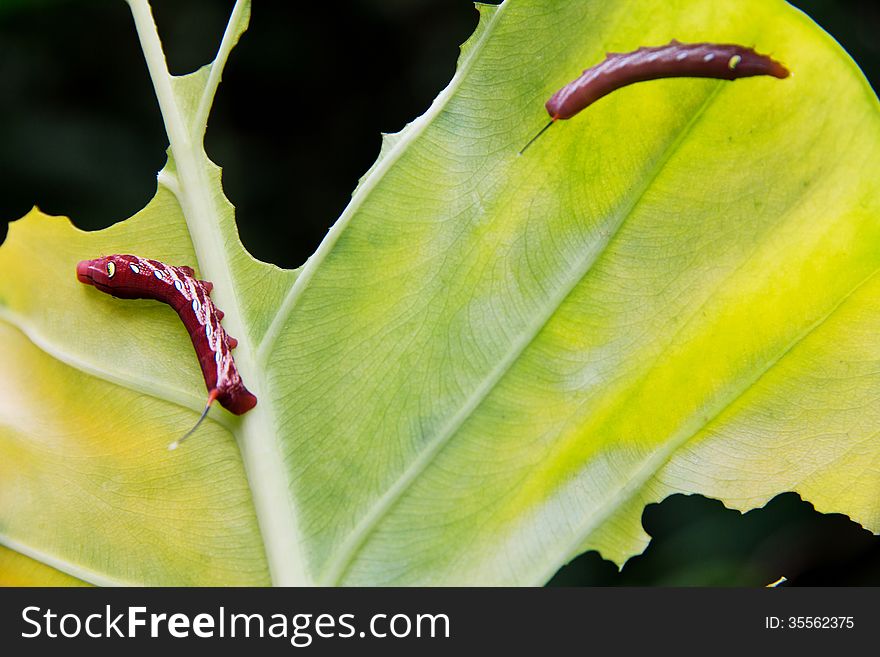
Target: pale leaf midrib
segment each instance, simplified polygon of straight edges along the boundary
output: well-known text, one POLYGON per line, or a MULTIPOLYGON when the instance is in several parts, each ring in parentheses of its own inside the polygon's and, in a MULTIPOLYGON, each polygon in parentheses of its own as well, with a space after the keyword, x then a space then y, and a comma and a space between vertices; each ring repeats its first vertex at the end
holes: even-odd
MULTIPOLYGON (((283 467, 272 404, 267 404, 265 380, 255 360, 256 348, 246 336, 242 299, 232 277, 231 250, 241 247, 240 242, 230 248, 222 230, 224 213, 233 211, 222 192, 220 180, 204 150, 201 138, 204 126, 193 126, 182 113, 178 95, 169 72, 153 18, 147 0, 128 0, 165 124, 178 182, 176 194, 182 209, 202 273, 210 278, 223 298, 227 324, 241 337, 236 355, 236 362, 244 378, 257 384, 254 391, 264 401, 243 416, 236 431, 272 581, 279 585, 300 585, 311 584, 302 550, 297 511, 289 493, 289 477, 283 467)), ((234 30, 227 30, 211 72, 218 81, 228 50, 234 30)), ((242 8, 249 0, 237 0, 229 22, 242 19, 242 8)))

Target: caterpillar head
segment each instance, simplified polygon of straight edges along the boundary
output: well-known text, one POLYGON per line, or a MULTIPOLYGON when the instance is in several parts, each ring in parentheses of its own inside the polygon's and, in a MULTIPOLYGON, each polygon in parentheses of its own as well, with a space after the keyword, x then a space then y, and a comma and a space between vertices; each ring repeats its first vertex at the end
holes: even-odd
POLYGON ((103 291, 108 291, 120 285, 121 281, 128 273, 140 260, 134 256, 126 255, 113 255, 90 260, 79 261, 76 268, 77 279, 82 283, 94 286, 103 291))
POLYGON ((746 77, 768 75, 782 80, 791 74, 784 65, 768 56, 759 54, 750 48, 742 48, 739 53, 732 56, 727 60, 727 67, 736 73, 736 77, 746 77))

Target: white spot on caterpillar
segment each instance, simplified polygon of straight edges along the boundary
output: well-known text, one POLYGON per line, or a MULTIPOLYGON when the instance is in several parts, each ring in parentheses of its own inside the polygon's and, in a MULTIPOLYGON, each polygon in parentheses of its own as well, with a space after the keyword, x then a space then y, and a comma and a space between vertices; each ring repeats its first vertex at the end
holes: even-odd
POLYGON ((706 62, 710 62, 715 58, 715 54, 713 53, 709 53, 704 56, 703 60, 706 62))
POLYGON ((198 312, 200 308, 200 304, 198 300, 199 299, 193 299, 192 304, 192 308, 194 312, 198 312))
POLYGON ((178 291, 181 292, 183 291, 183 286, 180 280, 175 280, 174 283, 175 286, 178 291))
POLYGON ((733 55, 728 62, 728 68, 731 70, 735 70, 736 68, 742 60, 742 57, 739 55, 733 55))
POLYGON ((221 364, 220 363, 222 359, 222 355, 220 351, 217 351, 215 354, 215 360, 217 364, 221 364))
POLYGON ((140 273, 140 270, 138 266, 134 264, 130 264, 130 268, 133 273, 138 274, 140 273))
POLYGON ((158 270, 154 270, 154 272, 153 272, 156 278, 160 280, 163 280, 163 276, 162 272, 158 270))
POLYGON ((677 60, 675 61, 682 61, 687 58, 687 53, 685 52, 680 52, 680 53, 676 55, 675 59, 677 60))
POLYGON ((208 340, 210 341, 210 340, 212 336, 212 328, 210 322, 209 322, 205 324, 205 333, 208 340))
POLYGON ((606 63, 605 73, 609 73, 623 67, 628 65, 631 59, 631 55, 625 55, 615 54, 613 59, 608 59, 606 63))
POLYGON ((114 262, 110 260, 107 264, 107 269, 108 277, 111 278, 115 275, 116 267, 114 262))
POLYGON ((649 62, 653 62, 656 61, 659 57, 659 53, 652 53, 645 59, 649 62))

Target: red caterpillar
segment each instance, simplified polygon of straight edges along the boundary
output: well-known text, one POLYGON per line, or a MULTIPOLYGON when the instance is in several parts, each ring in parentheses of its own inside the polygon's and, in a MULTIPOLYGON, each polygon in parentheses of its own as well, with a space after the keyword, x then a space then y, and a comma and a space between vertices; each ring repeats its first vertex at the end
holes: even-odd
POLYGON ((731 44, 696 43, 686 44, 673 40, 669 44, 657 47, 642 47, 629 53, 609 53, 602 62, 586 70, 577 78, 554 93, 545 105, 552 119, 520 152, 524 152, 526 148, 556 121, 570 118, 604 96, 624 86, 638 82, 671 77, 697 77, 730 80, 752 76, 767 75, 782 79, 789 75, 789 71, 780 63, 747 47, 731 44))
POLYGON ((231 352, 237 345, 237 340, 228 335, 220 323, 224 315, 214 304, 209 296, 213 287, 212 283, 195 279, 193 270, 188 266, 174 267, 161 262, 130 255, 112 255, 96 259, 79 261, 76 271, 78 280, 112 296, 125 299, 147 298, 167 303, 178 313, 190 336, 198 358, 209 394, 205 409, 195 426, 180 439, 171 444, 170 449, 174 449, 200 425, 214 400, 232 413, 240 415, 254 407, 257 401, 256 397, 246 389, 236 368, 231 352))

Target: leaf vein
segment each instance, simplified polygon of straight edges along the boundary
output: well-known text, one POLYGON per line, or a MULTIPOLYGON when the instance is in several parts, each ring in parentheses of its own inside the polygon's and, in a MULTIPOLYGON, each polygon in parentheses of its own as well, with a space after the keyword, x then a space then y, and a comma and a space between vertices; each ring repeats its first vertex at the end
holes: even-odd
MULTIPOLYGON (((574 540, 566 546, 564 553, 558 554, 548 561, 548 568, 536 580, 535 584, 543 584, 555 573, 558 565, 577 553, 589 535, 611 516, 616 509, 629 503, 643 488, 652 477, 671 461, 675 453, 717 420, 741 399, 762 379, 821 327, 854 295, 880 273, 880 266, 869 274, 844 295, 830 310, 801 332, 777 355, 763 365, 757 375, 747 380, 720 404, 719 408, 707 419, 691 430, 686 430, 680 438, 671 437, 664 447, 656 451, 647 458, 632 476, 623 478, 626 483, 608 495, 608 502, 594 514, 576 535, 574 540)), ((696 413, 696 417, 702 417, 704 413, 696 413)))
POLYGON ((611 230, 599 232, 599 240, 588 249, 568 279, 567 284, 561 285, 553 295, 547 295, 550 300, 543 313, 520 334, 507 353, 482 381, 437 435, 428 440, 423 451, 366 514, 361 521, 343 542, 336 557, 330 563, 321 579, 327 584, 339 583, 352 564, 357 553, 388 512, 412 485, 421 474, 510 370, 519 357, 534 341, 556 312, 592 269, 593 265, 600 259, 669 162, 720 94, 722 87, 719 82, 706 97, 685 126, 679 131, 662 152, 657 162, 619 213, 611 230))

